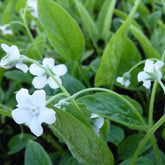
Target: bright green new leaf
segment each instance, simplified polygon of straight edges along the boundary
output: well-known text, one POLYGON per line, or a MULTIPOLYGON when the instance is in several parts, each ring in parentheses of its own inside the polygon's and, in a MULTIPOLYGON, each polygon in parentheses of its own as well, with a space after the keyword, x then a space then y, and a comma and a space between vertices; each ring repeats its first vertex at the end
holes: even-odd
POLYGON ((90 111, 113 121, 121 124, 133 129, 144 129, 144 127, 145 127, 140 114, 138 110, 135 108, 139 107, 139 105, 134 99, 133 103, 131 98, 131 102, 126 98, 114 92, 105 93, 103 92, 104 93, 99 93, 87 95, 82 97, 77 100, 79 102, 77 103, 82 103, 86 105, 86 108, 90 111))
POLYGON ((117 0, 105 0, 103 5, 99 13, 98 20, 98 22, 97 22, 99 30, 101 34, 101 36, 106 42, 109 36, 111 23, 111 22, 114 9, 116 1, 117 0))
POLYGON ((29 141, 26 148, 25 155, 25 165, 52 165, 52 164, 51 160, 49 156, 42 146, 38 143, 33 141, 29 141))
POLYGON ((39 17, 44 28, 47 34, 49 40, 59 54, 64 57, 71 60, 77 60, 79 61, 82 55, 84 48, 84 39, 81 31, 79 27, 73 18, 58 4, 50 0, 38 0, 38 7, 39 17))
POLYGON ((104 51, 101 61, 101 63, 95 78, 95 86, 109 85, 111 89, 113 86, 113 85, 115 78, 117 69, 118 69, 122 53, 127 37, 128 31, 132 20, 137 9, 138 5, 141 2, 139 1, 138 0, 127 19, 121 26, 118 30, 112 37, 110 41, 107 45, 104 51))
POLYGON ((87 165, 113 165, 114 163, 113 156, 111 152, 105 143, 95 134, 93 130, 90 129, 79 120, 67 112, 55 108, 56 114, 56 118, 57 120, 55 124, 50 126, 52 130, 55 134, 60 136, 67 145, 73 156, 81 163, 87 165))
POLYGON ((95 23, 91 17, 87 10, 79 0, 75 0, 75 1, 77 8, 78 11, 81 17, 81 19, 83 23, 84 26, 89 34, 90 37, 93 42, 97 42, 97 41, 99 38, 99 33, 97 27, 95 23))

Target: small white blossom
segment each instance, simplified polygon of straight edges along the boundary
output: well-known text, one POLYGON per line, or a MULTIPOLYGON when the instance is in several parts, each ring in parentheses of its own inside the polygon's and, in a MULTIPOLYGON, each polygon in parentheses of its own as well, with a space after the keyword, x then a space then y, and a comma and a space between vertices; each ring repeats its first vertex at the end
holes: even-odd
POLYGON ((9 24, 5 24, 5 25, 0 26, 0 30, 1 30, 3 35, 12 35, 13 33, 14 32, 10 29, 10 25, 9 24))
POLYGON ((24 55, 20 55, 19 49, 15 45, 9 46, 3 43, 1 44, 1 48, 8 54, 2 58, 0 62, 0 67, 4 68, 5 69, 9 69, 15 66, 17 68, 21 70, 26 73, 28 70, 28 69, 27 65, 23 64, 20 60, 18 63, 18 60, 24 55))
POLYGON ((148 90, 151 86, 151 81, 158 80, 156 81, 160 81, 162 77, 162 74, 160 70, 164 64, 162 61, 157 61, 155 64, 154 61, 150 60, 146 60, 145 64, 144 71, 140 72, 138 75, 138 79, 139 83, 141 81, 143 82, 143 86, 147 88, 148 90))
POLYGON ((90 120, 93 128, 96 134, 99 136, 99 132, 102 127, 104 123, 104 118, 94 113, 91 114, 91 119, 90 120))
POLYGON ((27 0, 27 4, 31 9, 31 13, 34 17, 38 18, 38 14, 37 5, 37 0, 27 0))
POLYGON ((117 77, 116 81, 122 85, 126 87, 128 87, 129 86, 131 82, 130 81, 130 74, 126 72, 123 76, 124 77, 117 77))
POLYGON ((44 90, 37 90, 31 95, 28 94, 28 90, 23 88, 17 92, 16 97, 17 103, 18 101, 17 108, 12 111, 12 116, 15 122, 19 124, 23 124, 24 123, 30 128, 31 132, 37 136, 40 136, 43 132, 42 123, 53 124, 56 120, 55 113, 53 110, 46 107, 46 95, 44 90))
MULTIPOLYGON (((52 89, 56 89, 59 88, 59 87, 52 78, 48 76, 44 69, 41 68, 35 64, 32 64, 29 69, 29 70, 31 74, 36 76, 35 78, 34 76, 32 83, 35 88, 40 89, 47 85, 48 83, 49 85, 52 89)), ((53 58, 44 58, 42 62, 44 67, 49 69, 52 72, 59 83, 62 84, 62 80, 61 80, 60 76, 65 75, 67 71, 67 67, 63 64, 61 64, 54 66, 55 64, 55 62, 53 58)))
POLYGON ((61 100, 56 104, 54 106, 65 111, 66 110, 66 106, 70 104, 64 100, 66 99, 63 99, 61 100))

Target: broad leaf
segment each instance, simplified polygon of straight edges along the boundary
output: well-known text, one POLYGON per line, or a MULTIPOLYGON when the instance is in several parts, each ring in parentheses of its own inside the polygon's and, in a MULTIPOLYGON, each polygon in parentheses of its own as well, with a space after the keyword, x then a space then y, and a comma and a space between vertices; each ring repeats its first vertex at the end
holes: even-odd
POLYGON ((42 146, 38 143, 33 141, 29 141, 26 148, 25 155, 25 165, 52 165, 52 163, 48 155, 42 146))
POLYGON ((57 121, 54 125, 50 126, 52 130, 56 135, 58 134, 64 140, 72 154, 80 163, 87 165, 101 165, 99 164, 106 165, 114 165, 113 156, 106 144, 95 134, 93 130, 90 129, 85 125, 73 116, 67 112, 55 108, 57 121))
POLYGON ((38 7, 39 17, 44 28, 51 43, 54 47, 57 52, 62 56, 67 58, 71 60, 80 60, 81 57, 84 49, 84 39, 81 31, 74 19, 58 4, 50 0, 38 0, 38 7))
POLYGON ((25 134, 21 133, 21 134, 16 135, 11 138, 8 144, 9 151, 8 152, 9 155, 16 153, 25 148, 29 140, 32 140, 36 138, 32 135, 30 134, 25 134))
POLYGON ((110 41, 107 45, 104 51, 101 61, 101 63, 95 78, 95 86, 109 85, 111 89, 113 87, 114 79, 115 81, 116 72, 118 68, 120 61, 123 49, 126 41, 129 28, 132 20, 137 9, 139 3, 136 3, 136 4, 132 10, 132 11, 127 19, 118 30, 112 37, 110 41))
POLYGON ((136 109, 135 104, 136 101, 135 100, 133 104, 122 96, 114 92, 110 92, 112 93, 99 93, 87 95, 82 97, 77 100, 79 104, 80 103, 84 103, 86 106, 86 107, 88 110, 100 115, 113 121, 124 125, 130 128, 135 129, 143 129, 144 125, 140 114, 136 109))

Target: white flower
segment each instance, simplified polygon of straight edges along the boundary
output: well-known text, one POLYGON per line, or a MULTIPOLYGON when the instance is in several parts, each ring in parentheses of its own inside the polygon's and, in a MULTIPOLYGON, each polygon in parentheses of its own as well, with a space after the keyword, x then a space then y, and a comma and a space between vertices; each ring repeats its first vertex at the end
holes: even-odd
POLYGON ((144 71, 140 72, 138 75, 138 79, 139 83, 141 81, 143 81, 143 86, 144 86, 148 89, 149 89, 151 85, 151 81, 158 80, 156 81, 160 81, 162 77, 162 74, 160 70, 164 64, 162 61, 157 61, 155 64, 154 61, 150 60, 146 60, 145 64, 144 71))
POLYGON ((38 18, 38 14, 37 5, 37 0, 27 0, 27 4, 31 9, 31 13, 34 17, 38 18))
POLYGON ((19 50, 16 45, 9 46, 3 43, 1 44, 1 48, 8 54, 2 58, 0 62, 0 67, 7 69, 9 69, 15 66, 17 68, 21 70, 26 73, 28 70, 28 69, 27 65, 23 64, 20 60, 18 63, 18 60, 23 56, 21 55, 20 54, 19 50))
MULTIPOLYGON (((54 81, 51 77, 48 76, 44 69, 41 68, 35 64, 32 64, 29 69, 29 70, 31 74, 36 76, 35 78, 34 76, 32 83, 35 88, 40 89, 42 88, 48 84, 49 84, 49 86, 53 89, 57 89, 59 87, 54 81)), ((52 72, 59 83, 62 84, 62 81, 60 77, 61 76, 66 74, 67 70, 66 66, 63 64, 61 64, 54 66, 55 62, 53 58, 44 58, 43 61, 43 65, 44 67, 49 69, 52 72)))
POLYGON ((31 132, 37 136, 39 136, 43 133, 43 129, 41 125, 43 123, 52 124, 54 123, 56 119, 55 117, 55 113, 53 110, 46 107, 46 95, 44 90, 37 90, 31 95, 28 94, 28 90, 23 88, 17 92, 16 97, 17 103, 18 101, 17 108, 12 111, 12 116, 15 122, 19 124, 23 124, 24 123, 30 128, 31 132))
POLYGON ((99 132, 102 127, 104 123, 104 118, 99 116, 100 115, 98 115, 94 113, 91 114, 91 119, 90 120, 93 128, 96 134, 99 135, 99 132))
POLYGON ((68 106, 70 104, 64 100, 66 99, 63 99, 61 100, 56 104, 54 106, 65 111, 66 110, 66 106, 68 106))
POLYGON ((124 77, 117 77, 116 81, 122 85, 126 87, 128 87, 129 86, 131 82, 130 81, 130 75, 127 71, 123 76, 124 77))
POLYGON ((0 30, 1 30, 3 35, 9 35, 7 34, 12 35, 13 33, 14 32, 10 29, 10 25, 9 24, 5 24, 5 25, 0 26, 0 30))

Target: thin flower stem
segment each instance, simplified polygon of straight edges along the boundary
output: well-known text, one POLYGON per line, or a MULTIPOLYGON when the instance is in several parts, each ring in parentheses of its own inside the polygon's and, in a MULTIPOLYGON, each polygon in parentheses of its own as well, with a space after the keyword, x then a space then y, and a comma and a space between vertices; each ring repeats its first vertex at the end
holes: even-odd
POLYGON ((60 93, 52 97, 48 100, 47 99, 46 105, 50 104, 52 102, 58 98, 62 96, 66 96, 66 94, 64 93, 60 93))
POLYGON ((151 137, 152 135, 153 137, 153 135, 158 128, 165 122, 165 115, 161 117, 157 122, 148 132, 144 138, 143 138, 135 152, 131 160, 131 161, 130 165, 134 165, 138 156, 140 153, 142 149, 146 143, 151 137))
POLYGON ((158 145, 156 139, 154 135, 152 135, 151 140, 156 156, 156 160, 157 158, 158 165, 162 165, 162 162, 160 154, 158 145))
POLYGON ((123 97, 117 94, 111 90, 103 88, 87 88, 89 89, 85 89, 80 91, 65 99, 65 101, 68 101, 74 99, 80 95, 87 92, 94 91, 106 92, 110 93, 114 95, 116 95, 122 99, 123 100, 127 102, 127 103, 131 108, 137 116, 141 122, 145 125, 145 123, 142 117, 141 116, 135 108, 136 107, 132 106, 133 105, 129 103, 131 102, 126 101, 128 100, 123 97))
POLYGON ((152 92, 150 100, 149 111, 149 128, 151 128, 153 124, 153 115, 154 103, 156 91, 157 89, 158 83, 159 82, 155 81, 152 89, 152 92))
POLYGON ((163 83, 161 82, 163 81, 158 81, 160 86, 162 87, 164 93, 165 95, 165 87, 163 83))

